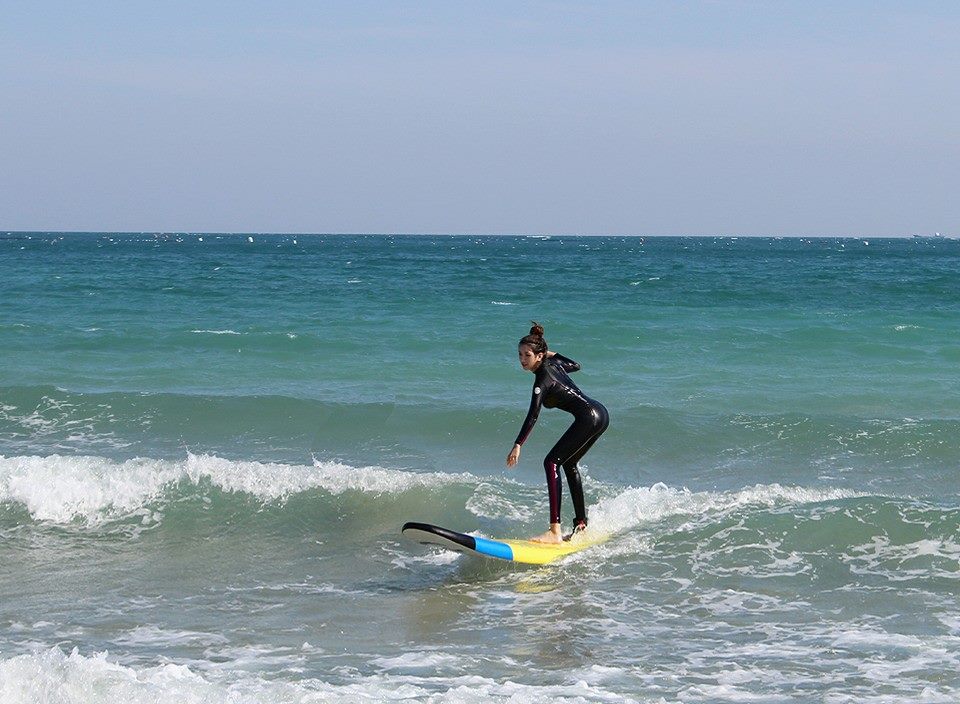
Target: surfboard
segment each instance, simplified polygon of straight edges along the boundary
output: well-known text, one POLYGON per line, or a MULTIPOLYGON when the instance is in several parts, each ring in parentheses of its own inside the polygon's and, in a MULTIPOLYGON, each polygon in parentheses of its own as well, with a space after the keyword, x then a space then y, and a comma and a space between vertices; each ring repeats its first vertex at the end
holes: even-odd
POLYGON ((591 534, 589 530, 575 535, 559 544, 552 544, 521 540, 501 540, 469 535, 429 524, 414 522, 406 522, 400 531, 403 536, 425 545, 435 545, 449 550, 486 557, 528 564, 546 564, 606 541, 610 536, 595 534, 591 534))

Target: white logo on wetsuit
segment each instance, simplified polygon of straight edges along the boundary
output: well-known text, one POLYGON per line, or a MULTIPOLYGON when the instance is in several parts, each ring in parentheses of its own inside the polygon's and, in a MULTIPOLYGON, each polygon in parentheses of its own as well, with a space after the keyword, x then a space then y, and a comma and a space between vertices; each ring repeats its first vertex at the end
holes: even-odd
POLYGON ((534 390, 534 394, 538 395, 541 393, 541 389, 539 387, 535 387, 534 390))

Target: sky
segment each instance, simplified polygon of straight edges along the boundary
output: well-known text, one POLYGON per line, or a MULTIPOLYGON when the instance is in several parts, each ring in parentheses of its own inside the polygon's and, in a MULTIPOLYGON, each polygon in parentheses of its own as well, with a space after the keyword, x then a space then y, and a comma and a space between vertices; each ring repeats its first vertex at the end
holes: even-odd
POLYGON ((0 0, 0 228, 7 230, 359 233, 859 236, 960 235, 960 2, 829 0, 597 1, 327 1, 247 2, 243 0, 63 2, 0 0))

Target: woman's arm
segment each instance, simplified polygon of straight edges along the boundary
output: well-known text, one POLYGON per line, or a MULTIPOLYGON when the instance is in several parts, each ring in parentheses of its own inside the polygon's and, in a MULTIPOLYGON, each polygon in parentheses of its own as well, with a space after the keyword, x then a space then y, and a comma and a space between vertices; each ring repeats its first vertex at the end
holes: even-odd
POLYGON ((515 446, 522 446, 531 432, 538 418, 542 405, 542 390, 540 385, 535 385, 532 392, 529 409, 520 431, 515 441, 515 446))

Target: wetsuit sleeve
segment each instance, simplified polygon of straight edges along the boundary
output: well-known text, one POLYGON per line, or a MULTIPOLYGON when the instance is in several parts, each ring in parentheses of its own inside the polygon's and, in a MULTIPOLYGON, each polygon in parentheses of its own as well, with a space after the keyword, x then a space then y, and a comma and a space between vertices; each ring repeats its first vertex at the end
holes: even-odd
POLYGON ((531 432, 538 418, 542 405, 542 390, 539 385, 535 385, 531 397, 530 408, 515 442, 518 445, 523 445, 531 432))
POLYGON ((566 357, 556 352, 552 358, 552 361, 560 366, 565 372, 570 373, 578 371, 581 369, 581 365, 577 362, 566 357))

